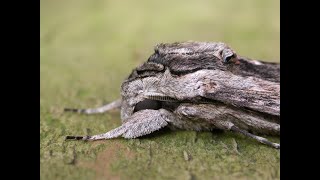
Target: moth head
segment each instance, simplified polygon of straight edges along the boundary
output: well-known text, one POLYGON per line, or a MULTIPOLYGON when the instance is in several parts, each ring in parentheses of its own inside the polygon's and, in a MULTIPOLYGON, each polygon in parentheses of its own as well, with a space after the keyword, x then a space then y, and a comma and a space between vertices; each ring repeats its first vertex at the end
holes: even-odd
POLYGON ((159 101, 153 100, 146 98, 146 94, 149 92, 157 92, 158 88, 159 78, 158 76, 161 76, 161 73, 164 68, 161 64, 151 63, 147 62, 139 66, 135 69, 133 71, 127 80, 122 84, 121 89, 122 102, 121 111, 121 119, 123 120, 129 117, 134 113, 141 110, 146 109, 152 109, 156 110, 161 108, 161 104, 159 101))

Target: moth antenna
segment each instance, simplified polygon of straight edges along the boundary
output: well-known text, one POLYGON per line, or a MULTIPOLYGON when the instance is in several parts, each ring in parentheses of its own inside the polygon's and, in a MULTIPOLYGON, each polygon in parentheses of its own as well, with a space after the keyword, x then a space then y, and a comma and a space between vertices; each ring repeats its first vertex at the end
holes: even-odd
POLYGON ((116 100, 112 102, 97 108, 80 109, 72 108, 64 108, 64 111, 67 112, 72 112, 84 114, 96 114, 103 113, 109 111, 113 109, 120 108, 121 106, 121 99, 117 99, 119 100, 116 100))
POLYGON ((152 92, 148 92, 144 97, 147 99, 160 101, 173 102, 177 102, 178 100, 174 98, 170 97, 160 93, 152 92))
POLYGON ((90 138, 89 136, 66 136, 65 140, 86 140, 90 138))
POLYGON ((161 101, 172 102, 176 102, 179 101, 175 99, 167 96, 161 96, 153 95, 149 95, 144 97, 147 99, 161 101))
POLYGON ((65 113, 66 112, 70 112, 81 113, 85 113, 86 109, 82 109, 70 108, 64 108, 65 113))

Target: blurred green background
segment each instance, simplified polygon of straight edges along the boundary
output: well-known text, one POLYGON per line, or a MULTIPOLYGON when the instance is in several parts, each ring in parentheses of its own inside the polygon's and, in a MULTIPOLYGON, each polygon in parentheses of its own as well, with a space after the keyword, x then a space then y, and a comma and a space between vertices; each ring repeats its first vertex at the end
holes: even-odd
MULTIPOLYGON (((158 43, 193 40, 198 41, 219 41, 226 42, 241 55, 256 59, 276 62, 280 62, 280 4, 278 0, 244 0, 240 1, 222 0, 178 0, 172 1, 138 0, 134 1, 124 0, 41 0, 40 19, 40 126, 40 175, 41 179, 174 179, 280 179, 280 152, 239 135, 229 133, 180 131, 175 132, 164 130, 144 138, 131 140, 118 139, 95 142, 64 142, 65 135, 90 135, 106 132, 120 125, 119 111, 114 111, 106 114, 89 116, 62 112, 64 107, 86 108, 99 106, 120 97, 120 85, 133 69, 152 54, 154 45, 158 43)), ((279 143, 279 137, 267 137, 279 143)))

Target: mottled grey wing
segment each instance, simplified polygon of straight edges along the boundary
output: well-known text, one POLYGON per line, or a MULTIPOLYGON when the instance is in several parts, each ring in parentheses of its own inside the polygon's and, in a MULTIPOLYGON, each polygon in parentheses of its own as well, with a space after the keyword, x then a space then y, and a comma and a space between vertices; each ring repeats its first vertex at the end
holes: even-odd
MULTIPOLYGON (((205 79, 212 79, 212 83, 207 84, 203 83, 203 87, 199 89, 204 89, 200 97, 190 97, 192 102, 198 102, 203 100, 216 101, 235 106, 246 108, 273 115, 280 116, 279 103, 280 64, 252 60, 245 58, 239 58, 236 63, 226 63, 223 59, 223 53, 230 55, 230 51, 233 52, 226 44, 222 43, 192 42, 187 42, 183 43, 161 44, 156 46, 154 54, 141 66, 135 69, 130 77, 134 79, 138 77, 142 78, 145 77, 153 76, 159 73, 163 73, 168 68, 170 72, 177 77, 187 75, 203 69, 215 70, 215 74, 211 74, 212 77, 205 77, 205 79), (258 88, 247 89, 243 84, 248 84, 253 87, 257 86, 258 88), (252 81, 246 83, 244 81, 252 81)), ((162 101, 163 97, 152 97, 152 99, 162 101)), ((163 94, 163 96, 174 98, 170 94, 163 94)))
POLYGON ((170 69, 171 73, 176 74, 184 74, 196 71, 202 69, 226 69, 226 65, 223 65, 223 61, 217 55, 219 48, 222 44, 216 43, 194 42, 185 42, 183 43, 160 44, 155 47, 155 53, 149 57, 148 62, 156 63, 161 64, 170 69))
POLYGON ((224 71, 229 71, 236 75, 243 76, 243 77, 254 76, 258 78, 275 82, 280 82, 280 65, 273 63, 259 61, 259 62, 246 58, 238 56, 231 48, 224 43, 204 42, 185 42, 183 43, 160 44, 155 47, 155 52, 149 58, 147 62, 160 64, 170 69, 170 72, 173 74, 181 75, 194 72, 198 70, 205 69, 216 69, 224 71), (236 61, 228 62, 227 59, 233 57, 237 60, 236 61))

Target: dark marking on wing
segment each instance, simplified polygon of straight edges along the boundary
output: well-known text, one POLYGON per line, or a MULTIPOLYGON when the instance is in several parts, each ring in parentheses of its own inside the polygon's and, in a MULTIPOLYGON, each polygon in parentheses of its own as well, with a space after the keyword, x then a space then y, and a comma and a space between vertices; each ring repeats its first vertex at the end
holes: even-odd
POLYGON ((251 59, 238 56, 237 60, 233 63, 227 63, 215 55, 212 49, 206 49, 202 51, 199 51, 198 48, 202 43, 195 43, 193 48, 193 43, 184 44, 180 47, 178 42, 171 44, 162 44, 158 46, 155 50, 154 54, 149 57, 148 62, 157 63, 169 68, 170 72, 175 75, 182 75, 194 72, 203 69, 216 69, 224 71, 229 71, 234 74, 244 77, 252 76, 255 77, 274 82, 280 82, 280 65, 275 65, 275 63, 271 63, 260 61, 259 60, 259 64, 254 63, 251 59), (178 53, 176 52, 179 48, 187 49, 185 53, 178 53), (173 48, 172 52, 171 53, 170 48, 173 48))
POLYGON ((150 77, 154 76, 160 72, 163 72, 165 68, 164 67, 162 64, 150 62, 145 62, 136 68, 132 71, 128 78, 129 81, 138 78, 150 77))
POLYGON ((194 56, 187 56, 175 55, 177 54, 169 55, 171 54, 165 55, 153 54, 148 60, 149 62, 153 62, 161 64, 167 67, 169 67, 171 73, 174 74, 178 75, 182 75, 194 72, 203 69, 216 69, 227 70, 226 65, 225 66, 221 60, 215 56, 211 54, 205 54, 194 56))

